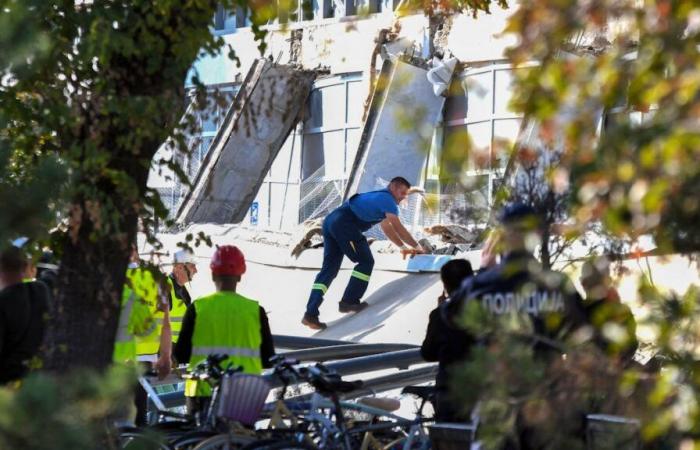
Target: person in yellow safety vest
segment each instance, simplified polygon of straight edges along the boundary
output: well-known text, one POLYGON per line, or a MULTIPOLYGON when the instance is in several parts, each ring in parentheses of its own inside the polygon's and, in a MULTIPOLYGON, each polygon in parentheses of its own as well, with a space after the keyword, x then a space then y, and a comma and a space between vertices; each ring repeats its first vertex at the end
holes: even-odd
MULTIPOLYGON (((161 283, 157 282, 149 270, 138 266, 138 254, 134 251, 132 255, 132 260, 127 270, 126 279, 122 293, 121 308, 113 355, 113 360, 118 363, 127 363, 134 364, 139 360, 140 352, 144 352, 144 346, 152 345, 150 341, 157 329, 156 353, 160 352, 158 356, 151 362, 161 378, 167 376, 171 370, 172 341, 168 307, 169 287, 164 277, 161 283)), ((135 402, 137 411, 136 426, 145 425, 147 409, 147 396, 139 384, 136 388, 136 395, 135 402)))
MULTIPOLYGON (((211 354, 226 354, 229 358, 222 363, 225 368, 228 363, 242 367, 245 373, 260 374, 263 368, 270 367, 270 358, 274 356, 274 347, 266 312, 257 302, 241 295, 236 292, 237 285, 246 270, 245 260, 241 251, 235 246, 225 245, 217 248, 212 258, 210 266, 217 292, 197 299, 187 308, 178 340, 174 349, 174 359, 180 363, 189 363, 190 369, 211 354)), ((206 383, 187 380, 185 388, 186 401, 188 413, 193 414, 206 410, 211 396, 210 386, 206 383)))
POLYGON ((183 318, 187 308, 192 302, 190 294, 185 284, 191 282, 197 271, 197 267, 195 262, 193 253, 188 250, 184 249, 174 253, 172 273, 167 277, 171 287, 170 306, 170 317, 173 341, 177 341, 181 327, 183 318))

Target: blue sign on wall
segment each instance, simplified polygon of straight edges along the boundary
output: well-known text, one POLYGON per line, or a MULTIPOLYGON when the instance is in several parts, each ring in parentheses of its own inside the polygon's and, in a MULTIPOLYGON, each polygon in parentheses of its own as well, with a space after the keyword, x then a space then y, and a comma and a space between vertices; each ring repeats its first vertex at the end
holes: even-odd
POLYGON ((256 201, 251 204, 250 215, 250 224, 253 225, 258 225, 259 205, 260 204, 256 201))

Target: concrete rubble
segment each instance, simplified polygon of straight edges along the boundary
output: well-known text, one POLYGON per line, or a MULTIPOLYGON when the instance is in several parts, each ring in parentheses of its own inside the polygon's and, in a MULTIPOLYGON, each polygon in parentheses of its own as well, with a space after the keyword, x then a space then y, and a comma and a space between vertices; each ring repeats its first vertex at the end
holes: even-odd
POLYGON ((316 75, 314 71, 303 71, 290 66, 277 65, 266 59, 258 59, 252 66, 242 86, 225 117, 193 183, 193 188, 186 196, 177 213, 177 221, 181 223, 238 223, 242 221, 283 143, 298 120, 299 114, 304 106, 316 75))

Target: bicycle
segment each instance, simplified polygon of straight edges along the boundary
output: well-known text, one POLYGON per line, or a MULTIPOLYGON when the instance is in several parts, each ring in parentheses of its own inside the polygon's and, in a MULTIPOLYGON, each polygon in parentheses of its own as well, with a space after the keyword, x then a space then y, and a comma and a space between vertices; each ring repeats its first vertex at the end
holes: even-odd
MULTIPOLYGON (((142 428, 128 426, 119 428, 119 441, 121 449, 138 448, 143 444, 165 450, 189 450, 204 440, 219 433, 216 411, 219 401, 221 380, 240 372, 239 368, 228 367, 224 370, 220 364, 227 359, 227 355, 209 355, 206 360, 196 366, 189 374, 185 374, 182 378, 210 383, 212 387, 212 395, 207 410, 195 417, 167 411, 151 385, 145 377, 141 377, 139 381, 142 385, 156 406, 155 414, 157 418, 156 423, 142 428)), ((230 438, 238 441, 242 445, 250 442, 254 439, 250 436, 246 439, 239 436, 230 438)))
MULTIPOLYGON (((394 415, 390 411, 361 403, 352 403, 339 400, 341 395, 356 390, 362 386, 362 382, 347 382, 321 364, 309 367, 296 368, 293 360, 277 360, 274 372, 283 383, 283 387, 278 395, 271 416, 271 422, 265 439, 244 447, 246 450, 253 449, 362 449, 429 449, 429 439, 422 424, 433 419, 425 419, 422 414, 423 408, 428 399, 424 397, 415 419, 407 419, 394 415), (291 381, 303 381, 309 383, 315 390, 309 401, 284 401, 284 396, 291 381), (345 413, 350 411, 370 415, 370 421, 349 423, 345 417, 345 413), (284 418, 290 419, 289 425, 284 422, 284 418)), ((217 447, 205 447, 203 442, 201 450, 217 447)))

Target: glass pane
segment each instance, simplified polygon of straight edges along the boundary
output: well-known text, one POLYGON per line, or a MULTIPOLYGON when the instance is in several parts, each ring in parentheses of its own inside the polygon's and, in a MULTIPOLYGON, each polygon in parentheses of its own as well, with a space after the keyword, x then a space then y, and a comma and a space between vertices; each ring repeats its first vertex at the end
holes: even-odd
POLYGON ((208 152, 215 137, 212 136, 208 137, 202 137, 201 154, 200 161, 204 159, 204 157, 208 152))
POLYGON ((310 94, 308 102, 308 107, 307 118, 305 122, 305 129, 317 128, 322 126, 322 93, 319 89, 314 89, 310 94))
POLYGON ((321 134, 308 134, 303 137, 302 164, 302 178, 304 181, 316 173, 323 165, 323 143, 321 134))
POLYGON ((496 70, 495 73, 495 89, 494 108, 496 114, 503 114, 510 113, 508 106, 513 94, 512 93, 513 85, 512 87, 513 78, 512 69, 496 70))
POLYGON ((200 113, 202 124, 202 132, 216 132, 218 119, 217 110, 215 103, 211 103, 208 108, 200 113))
POLYGON ((472 145, 470 157, 471 164, 469 170, 488 170, 490 167, 490 149, 492 136, 491 121, 468 124, 467 129, 472 145))
POLYGON ((463 225, 476 225, 485 223, 488 218, 488 210, 489 201, 488 197, 489 179, 489 175, 478 175, 464 178, 461 183, 451 183, 443 186, 440 198, 440 202, 439 206, 441 221, 463 225))
POLYGON ((491 168, 505 168, 510 154, 517 140, 521 122, 521 119, 505 119, 494 121, 494 134, 493 151, 491 168))
POLYGON ((345 159, 345 130, 339 130, 337 131, 322 133, 325 171, 326 179, 340 179, 344 177, 345 159))
POLYGON ((347 108, 347 123, 353 125, 361 125, 364 102, 367 93, 362 91, 362 83, 359 81, 348 82, 348 93, 347 97, 348 101, 347 108))
POLYGON ((467 99, 465 89, 461 78, 455 78, 451 84, 445 104, 445 115, 444 119, 446 123, 452 121, 465 119, 467 114, 467 99))
POLYGON ((467 93, 467 119, 474 119, 490 117, 493 109, 492 98, 492 79, 493 75, 491 71, 467 76, 463 81, 464 89, 467 93))
POLYGON ((345 113, 345 83, 323 87, 313 90, 310 96, 309 103, 309 119, 307 119, 306 128, 331 127, 338 127, 344 125, 345 113))
POLYGON ((237 20, 235 11, 227 10, 225 14, 224 29, 227 31, 233 31, 236 29, 237 25, 237 20))

